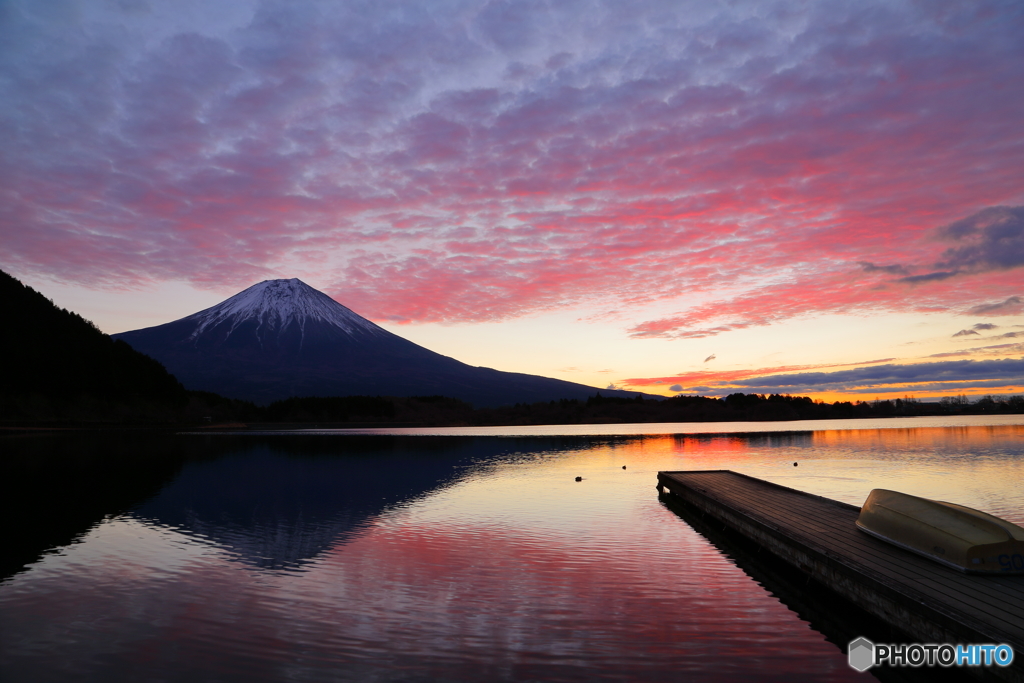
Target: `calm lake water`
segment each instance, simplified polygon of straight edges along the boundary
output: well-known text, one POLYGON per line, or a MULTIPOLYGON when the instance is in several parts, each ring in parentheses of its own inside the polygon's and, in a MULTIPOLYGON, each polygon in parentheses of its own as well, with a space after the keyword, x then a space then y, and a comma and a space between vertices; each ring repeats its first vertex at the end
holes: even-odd
POLYGON ((729 469, 859 505, 873 487, 891 488, 977 507, 1024 525, 1024 417, 685 425, 619 425, 441 430, 312 431, 299 434, 71 434, 4 437, 0 477, 8 542, 0 577, 0 681, 70 681, 864 681, 846 664, 844 633, 829 630, 844 619, 841 607, 801 598, 802 587, 773 582, 738 551, 709 540, 658 498, 654 483, 659 470, 729 469))

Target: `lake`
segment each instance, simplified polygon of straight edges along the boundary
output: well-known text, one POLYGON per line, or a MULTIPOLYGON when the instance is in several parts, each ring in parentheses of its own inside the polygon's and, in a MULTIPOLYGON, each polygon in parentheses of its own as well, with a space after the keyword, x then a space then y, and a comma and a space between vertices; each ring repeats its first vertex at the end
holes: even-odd
POLYGON ((686 517, 659 499, 655 486, 659 470, 729 469, 860 506, 871 488, 890 488, 969 505, 1024 525, 1024 415, 773 423, 561 426, 445 429, 317 430, 283 433, 189 434, 72 432, 4 437, 0 481, 7 545, 0 573, 0 681, 25 681, 864 681, 846 662, 844 638, 861 627, 845 612, 727 545, 696 531, 686 517))

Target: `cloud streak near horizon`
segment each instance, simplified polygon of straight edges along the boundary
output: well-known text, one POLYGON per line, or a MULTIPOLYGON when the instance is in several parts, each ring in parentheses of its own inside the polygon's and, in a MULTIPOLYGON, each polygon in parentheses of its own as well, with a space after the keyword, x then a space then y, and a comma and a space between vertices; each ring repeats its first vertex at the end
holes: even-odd
POLYGON ((172 279, 207 288, 242 288, 264 278, 299 275, 328 283, 331 296, 372 319, 399 322, 490 322, 579 305, 608 308, 666 302, 675 314, 626 323, 634 337, 700 338, 819 313, 952 310, 978 316, 1018 314, 1024 287, 1024 187, 1019 165, 1024 141, 1024 16, 1015 2, 680 3, 457 1, 430 4, 243 1, 218 4, 127 1, 115 3, 9 1, 0 8, 0 98, 3 267, 92 287, 134 287, 172 279))
MULTIPOLYGON (((626 380, 623 384, 635 388, 674 381, 671 391, 723 395, 737 392, 767 394, 818 394, 915 393, 928 392, 945 393, 989 387, 1004 389, 1008 387, 1024 387, 1024 359, 1004 359, 989 360, 956 360, 906 364, 887 363, 838 370, 801 372, 804 368, 790 367, 724 372, 695 372, 668 378, 626 380)), ((1014 350, 1020 352, 1024 345, 1018 344, 1014 350)))

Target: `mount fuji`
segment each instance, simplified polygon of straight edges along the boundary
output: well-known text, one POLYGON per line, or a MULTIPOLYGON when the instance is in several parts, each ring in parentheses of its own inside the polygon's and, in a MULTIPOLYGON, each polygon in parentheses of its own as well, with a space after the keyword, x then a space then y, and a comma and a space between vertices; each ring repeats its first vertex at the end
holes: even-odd
MULTIPOLYGON (((597 393, 597 388, 556 379, 471 366, 429 350, 385 330, 298 279, 263 281, 208 309, 163 325, 111 335, 163 364, 187 389, 208 391, 261 404, 296 396, 382 395, 389 396, 443 395, 463 400, 480 407, 571 398, 584 399, 597 393)), ((606 396, 634 397, 637 393, 601 389, 606 396)))

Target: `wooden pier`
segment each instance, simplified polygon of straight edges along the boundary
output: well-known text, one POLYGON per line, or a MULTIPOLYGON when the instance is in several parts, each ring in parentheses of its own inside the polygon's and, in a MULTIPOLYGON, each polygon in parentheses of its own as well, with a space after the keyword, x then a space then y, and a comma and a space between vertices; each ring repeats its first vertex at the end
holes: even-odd
POLYGON ((905 635, 914 642, 964 644, 1009 643, 1016 656, 1011 667, 955 667, 958 672, 995 679, 1024 682, 1024 576, 970 576, 871 537, 854 526, 861 508, 729 471, 658 472, 658 492, 666 492, 708 522, 740 535, 817 582, 905 635))

